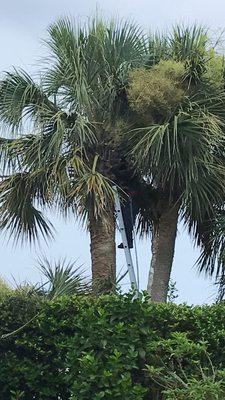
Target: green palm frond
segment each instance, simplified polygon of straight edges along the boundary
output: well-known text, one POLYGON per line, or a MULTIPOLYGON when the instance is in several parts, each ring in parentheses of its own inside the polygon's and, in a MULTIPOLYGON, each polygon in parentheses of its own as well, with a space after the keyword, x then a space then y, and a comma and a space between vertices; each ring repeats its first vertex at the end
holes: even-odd
POLYGON ((191 84, 191 82, 197 83, 201 80, 206 69, 207 51, 207 46, 208 42, 207 31, 203 27, 199 27, 196 25, 189 27, 176 26, 173 30, 170 41, 172 57, 178 61, 184 61, 186 65, 187 74, 187 78, 191 84))
POLYGON ((208 41, 207 32, 203 27, 195 25, 186 27, 181 25, 176 25, 173 30, 170 40, 173 54, 175 58, 176 58, 180 61, 184 61, 194 54, 194 52, 199 51, 204 51, 206 47, 208 41))
POLYGON ((191 94, 189 99, 190 101, 190 108, 195 110, 199 109, 200 110, 206 110, 209 114, 213 115, 218 118, 223 125, 225 122, 225 115, 224 110, 225 98, 225 94, 223 89, 213 86, 209 83, 205 82, 205 84, 198 87, 198 90, 191 94))
POLYGON ((10 139, 1 137, 0 140, 1 163, 1 175, 3 176, 11 174, 13 171, 17 171, 20 167, 21 144, 21 141, 18 139, 10 139))
POLYGON ((198 179, 194 180, 188 182, 186 189, 183 194, 183 202, 185 210, 185 214, 188 218, 186 219, 193 221, 193 222, 197 220, 203 221, 205 218, 205 214, 208 215, 208 218, 213 218, 214 216, 213 206, 216 204, 222 204, 224 197, 224 167, 221 167, 221 170, 217 172, 215 171, 215 167, 213 164, 209 171, 203 169, 203 170, 199 172, 198 179))
MULTIPOLYGON (((50 223, 35 206, 35 203, 39 203, 39 205, 46 205, 52 201, 51 197, 48 198, 47 188, 43 187, 43 183, 40 179, 40 177, 36 177, 25 173, 18 174, 3 180, 0 185, 0 213, 1 217, 0 222, 0 227, 8 232, 9 237, 13 237, 17 241, 21 239, 31 241, 38 238, 40 234, 44 237, 52 237, 53 226, 50 223)), ((44 185, 46 183, 44 179, 44 185)))
POLYGON ((48 45, 53 56, 54 64, 46 74, 44 82, 50 92, 58 92, 61 96, 65 105, 69 106, 71 111, 75 110, 81 115, 85 114, 92 121, 93 117, 97 111, 98 118, 101 114, 101 121, 106 118, 105 112, 111 109, 113 103, 117 97, 117 92, 123 90, 127 80, 129 68, 136 66, 141 65, 147 53, 146 40, 140 28, 133 23, 112 21, 106 22, 99 18, 93 18, 87 26, 82 27, 67 19, 61 20, 51 26, 49 30, 49 37, 48 45))
POLYGON ((7 126, 11 127, 13 129, 17 129, 21 127, 23 119, 31 120, 35 123, 40 124, 46 118, 51 119, 58 111, 53 102, 51 102, 43 91, 40 86, 38 86, 28 74, 22 70, 14 70, 14 72, 7 73, 4 79, 0 83, 0 121, 7 126))
POLYGON ((68 262, 64 259, 53 263, 48 260, 49 259, 43 258, 45 259, 39 259, 38 264, 41 272, 47 280, 45 284, 47 295, 50 299, 54 299, 63 296, 69 296, 82 294, 86 294, 90 292, 90 285, 84 277, 81 267, 77 267, 75 262, 68 262))
POLYGON ((131 64, 135 67, 142 65, 145 58, 147 54, 147 39, 144 34, 141 28, 136 24, 125 21, 124 22, 118 21, 111 21, 105 35, 104 42, 103 55, 107 64, 109 69, 107 73, 112 74, 118 73, 119 69, 123 68, 125 63, 131 64))
POLYGON ((51 60, 54 62, 52 67, 46 73, 44 80, 44 85, 50 93, 57 93, 61 96, 64 107, 69 107, 70 112, 77 112, 82 115, 85 112, 91 114, 91 99, 93 95, 92 88, 92 81, 96 82, 98 69, 99 67, 94 56, 96 51, 94 46, 98 47, 98 42, 90 39, 92 32, 88 32, 77 25, 72 21, 68 19, 62 19, 49 27, 49 39, 47 43, 50 53, 51 60))
POLYGON ((136 129, 130 132, 132 152, 141 169, 147 174, 151 172, 157 181, 164 183, 170 180, 170 185, 189 186, 188 182, 197 181, 211 170, 217 171, 217 169, 221 169, 221 174, 224 173, 223 159, 220 159, 219 149, 223 148, 224 144, 223 125, 220 120, 216 115, 209 113, 206 109, 197 107, 193 104, 189 104, 185 111, 181 109, 168 123, 160 125, 153 125, 146 128, 136 129))
POLYGON ((160 61, 165 60, 171 58, 171 49, 170 42, 168 36, 169 35, 161 34, 156 32, 155 34, 150 34, 148 41, 148 51, 147 66, 151 67, 159 63, 160 61))
POLYGON ((199 240, 199 244, 201 251, 200 256, 196 263, 199 271, 210 275, 216 277, 217 279, 224 277, 225 269, 225 215, 223 207, 220 209, 214 206, 214 215, 208 215, 203 222, 196 223, 196 235, 199 240))
POLYGON ((159 164, 159 157, 161 156, 162 148, 165 142, 165 137, 168 136, 169 130, 169 123, 164 124, 158 125, 155 124, 151 126, 143 128, 136 128, 130 132, 130 145, 132 149, 131 153, 135 156, 136 163, 140 166, 141 169, 147 167, 147 171, 144 172, 149 171, 154 163, 159 164))
POLYGON ((95 156, 92 167, 91 169, 87 169, 84 174, 77 179, 74 179, 70 194, 68 199, 76 199, 79 205, 78 212, 83 220, 84 222, 87 218, 89 213, 92 213, 95 219, 101 218, 107 215, 109 207, 111 207, 114 202, 114 198, 115 194, 112 184, 103 174, 97 171, 98 156, 95 156))

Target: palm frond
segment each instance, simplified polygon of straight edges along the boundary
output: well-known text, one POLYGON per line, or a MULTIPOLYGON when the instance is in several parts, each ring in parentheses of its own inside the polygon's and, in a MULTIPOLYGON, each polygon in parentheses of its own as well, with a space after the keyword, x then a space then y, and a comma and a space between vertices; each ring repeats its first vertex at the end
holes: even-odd
POLYGON ((109 207, 111 207, 114 202, 114 198, 115 194, 114 190, 112 186, 112 182, 107 179, 102 173, 97 171, 98 156, 94 157, 92 168, 87 168, 84 174, 78 178, 74 178, 70 193, 68 197, 70 202, 73 198, 76 200, 78 205, 77 212, 82 217, 83 222, 87 221, 90 212, 97 220, 100 217, 106 217, 109 207))
POLYGON ((207 31, 202 27, 195 25, 188 27, 180 26, 178 25, 174 27, 173 32, 170 39, 170 43, 172 56, 175 60, 185 62, 186 66, 187 74, 187 78, 190 84, 192 82, 196 83, 200 81, 206 69, 207 49, 208 38, 207 35, 207 31))
POLYGON ((217 279, 223 279, 225 272, 225 216, 224 207, 219 208, 214 206, 211 210, 211 215, 206 215, 204 221, 196 221, 195 226, 195 237, 197 238, 201 252, 196 264, 198 268, 199 272, 207 274, 213 276, 217 279))
POLYGON ((220 180, 224 172, 223 159, 222 154, 219 149, 222 149, 224 145, 223 124, 217 116, 206 111, 206 109, 197 107, 193 104, 189 104, 184 110, 180 109, 178 113, 167 123, 160 125, 153 125, 148 128, 135 129, 131 133, 132 153, 135 157, 137 163, 143 171, 147 174, 151 173, 155 178, 157 182, 166 183, 168 180, 172 186, 185 187, 189 187, 193 184, 211 173, 213 177, 221 171, 220 180))
POLYGON ((154 163, 158 164, 162 149, 165 142, 165 138, 168 134, 169 130, 169 123, 158 125, 155 124, 148 127, 142 128, 136 128, 129 132, 130 138, 131 153, 135 156, 136 163, 140 166, 141 169, 147 167, 145 172, 149 171, 151 167, 154 163))
POLYGON ((157 32, 154 34, 150 34, 148 41, 148 54, 147 61, 146 65, 151 67, 159 63, 160 61, 169 59, 171 56, 171 49, 170 42, 168 36, 169 35, 164 35, 157 32))
POLYGON ((3 80, 0 81, 0 121, 7 126, 17 130, 21 127, 23 119, 26 119, 35 123, 40 124, 44 118, 51 119, 58 111, 54 103, 50 101, 39 85, 37 85, 29 75, 24 71, 15 69, 14 72, 8 72, 3 80))
POLYGON ((206 45, 208 40, 207 33, 206 29, 200 26, 195 25, 191 26, 176 25, 173 30, 170 40, 171 46, 173 51, 173 55, 180 61, 184 61, 194 54, 194 52, 198 50, 200 51, 205 50, 206 45))
POLYGON ((76 267, 76 262, 68 262, 64 259, 51 263, 48 259, 44 258, 45 259, 39 259, 38 264, 41 272, 47 280, 45 288, 47 284, 47 295, 50 299, 54 299, 63 296, 69 296, 82 294, 86 294, 90 292, 90 285, 84 277, 81 267, 76 267))
POLYGON ((48 42, 51 52, 53 56, 54 64, 46 75, 44 82, 50 92, 58 92, 63 100, 64 104, 72 111, 76 111, 80 115, 85 115, 90 121, 97 116, 98 120, 103 121, 112 109, 114 103, 118 101, 118 93, 124 90, 124 86, 127 82, 129 68, 140 65, 146 56, 147 52, 146 40, 140 28, 133 23, 112 21, 107 22, 100 18, 93 18, 87 25, 81 28, 79 25, 68 19, 63 19, 52 25, 49 30, 50 38, 48 42))
POLYGON ((217 287, 217 292, 216 303, 221 303, 219 302, 224 301, 225 297, 225 282, 224 273, 222 276, 218 277, 215 283, 215 284, 217 287))
POLYGON ((35 177, 26 173, 18 173, 13 176, 3 180, 0 184, 0 213, 1 217, 0 224, 0 228, 6 230, 11 238, 12 236, 15 241, 22 240, 27 240, 30 242, 35 239, 38 239, 40 234, 44 237, 47 238, 52 236, 53 226, 42 214, 35 206, 35 202, 39 202, 39 204, 46 204, 50 201, 47 197, 46 188, 45 189, 46 182, 41 180, 40 177, 35 177))
POLYGON ((145 58, 147 54, 147 39, 144 34, 141 28, 137 25, 131 22, 111 21, 108 27, 106 24, 106 34, 104 39, 104 43, 103 55, 105 59, 106 63, 110 69, 108 70, 109 74, 113 74, 118 73, 119 69, 126 63, 131 64, 135 67, 142 65, 145 58))
POLYGON ((49 37, 47 44, 51 53, 51 59, 54 63, 49 72, 45 74, 44 84, 50 93, 57 93, 63 97, 64 106, 70 107, 70 112, 77 111, 82 114, 85 108, 86 109, 90 110, 90 103, 89 82, 87 82, 86 65, 87 61, 91 63, 94 69, 94 75, 96 70, 93 59, 91 59, 91 53, 88 55, 86 49, 87 38, 84 30, 75 25, 74 22, 68 19, 62 19, 51 25, 48 31, 49 37), (86 56, 88 56, 88 60, 86 61, 86 56))

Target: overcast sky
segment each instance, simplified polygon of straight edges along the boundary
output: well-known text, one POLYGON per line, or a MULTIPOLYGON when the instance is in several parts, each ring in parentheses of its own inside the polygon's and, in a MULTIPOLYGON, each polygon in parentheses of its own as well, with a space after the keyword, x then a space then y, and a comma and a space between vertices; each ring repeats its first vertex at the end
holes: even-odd
MULTIPOLYGON (((98 2, 91 0, 18 0, 0 0, 0 44, 1 54, 0 71, 8 70, 13 66, 21 67, 32 73, 36 72, 40 59, 45 53, 42 39, 46 37, 46 29, 50 23, 62 16, 71 16, 79 18, 85 18, 93 14, 97 8, 106 16, 119 16, 135 20, 147 30, 167 30, 174 24, 178 22, 187 23, 199 23, 210 28, 213 35, 225 27, 225 5, 224 0, 163 0, 159 1, 143 0, 103 0, 98 2)), ((43 243, 36 249, 14 247, 6 242, 2 236, 0 237, 1 259, 0 274, 11 282, 13 275, 17 281, 29 280, 34 282, 41 277, 35 267, 37 255, 43 254, 52 259, 67 257, 70 260, 77 260, 78 265, 82 263, 88 274, 90 271, 89 239, 87 234, 72 221, 65 222, 53 215, 49 215, 57 230, 55 240, 47 246, 43 243)), ((196 270, 193 266, 198 256, 198 251, 193 248, 191 241, 186 232, 179 225, 173 272, 173 280, 177 282, 177 287, 179 291, 179 301, 191 304, 200 304, 212 301, 215 290, 209 279, 198 277, 196 270)), ((150 244, 148 240, 138 244, 141 288, 146 287, 150 256, 150 244)), ((118 256, 118 269, 125 266, 123 254, 120 252, 118 256)))

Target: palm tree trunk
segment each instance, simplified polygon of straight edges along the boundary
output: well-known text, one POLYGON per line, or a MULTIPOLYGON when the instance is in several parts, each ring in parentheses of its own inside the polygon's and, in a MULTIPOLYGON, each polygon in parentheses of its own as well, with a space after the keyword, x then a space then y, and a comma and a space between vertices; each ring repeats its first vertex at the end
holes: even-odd
POLYGON ((162 213, 158 222, 153 228, 152 239, 152 256, 150 269, 148 281, 148 285, 147 290, 151 297, 151 301, 162 302, 166 302, 167 298, 167 294, 169 282, 173 260, 175 247, 176 234, 177 230, 179 205, 175 205, 172 207, 168 208, 162 213))
POLYGON ((112 290, 115 288, 116 278, 116 257, 115 234, 115 222, 114 209, 108 212, 107 219, 104 218, 96 220, 93 215, 89 216, 90 228, 90 241, 92 268, 92 273, 93 289, 98 292, 107 292, 112 290))

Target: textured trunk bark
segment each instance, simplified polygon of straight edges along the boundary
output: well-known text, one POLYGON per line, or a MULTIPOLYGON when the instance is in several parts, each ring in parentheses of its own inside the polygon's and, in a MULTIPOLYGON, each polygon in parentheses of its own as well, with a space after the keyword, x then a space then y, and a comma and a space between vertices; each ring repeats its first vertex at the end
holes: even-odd
POLYGON ((151 297, 152 301, 161 302, 166 302, 167 296, 168 287, 174 255, 176 235, 177 230, 178 216, 179 207, 180 206, 176 205, 166 210, 161 214, 158 224, 153 228, 152 239, 152 256, 150 269, 148 281, 148 285, 147 290, 151 297))
POLYGON ((97 220, 92 216, 90 216, 90 236, 91 244, 90 246, 91 250, 92 272, 93 289, 98 292, 107 292, 111 291, 115 289, 116 277, 116 257, 115 234, 115 222, 114 211, 113 209, 108 213, 107 220, 102 219, 97 220))

